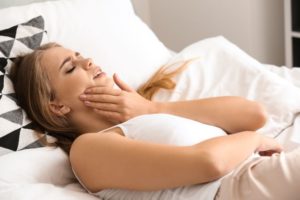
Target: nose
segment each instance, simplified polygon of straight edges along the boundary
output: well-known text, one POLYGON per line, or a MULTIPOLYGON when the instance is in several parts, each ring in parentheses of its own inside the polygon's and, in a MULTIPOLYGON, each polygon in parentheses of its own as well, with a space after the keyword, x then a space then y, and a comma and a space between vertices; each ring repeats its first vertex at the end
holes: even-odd
POLYGON ((93 65, 93 60, 91 58, 87 58, 82 60, 81 59, 81 64, 83 68, 87 70, 91 68, 93 65))

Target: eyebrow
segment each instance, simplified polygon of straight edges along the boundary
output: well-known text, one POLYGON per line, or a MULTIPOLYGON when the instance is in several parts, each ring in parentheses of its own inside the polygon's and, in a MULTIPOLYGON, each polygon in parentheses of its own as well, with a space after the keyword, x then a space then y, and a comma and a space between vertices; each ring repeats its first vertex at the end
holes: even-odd
MULTIPOLYGON (((72 58, 73 57, 69 56, 65 58, 59 68, 59 71, 65 64, 65 63, 69 62, 72 58)), ((81 54, 79 52, 75 52, 75 56, 79 56, 81 54)))

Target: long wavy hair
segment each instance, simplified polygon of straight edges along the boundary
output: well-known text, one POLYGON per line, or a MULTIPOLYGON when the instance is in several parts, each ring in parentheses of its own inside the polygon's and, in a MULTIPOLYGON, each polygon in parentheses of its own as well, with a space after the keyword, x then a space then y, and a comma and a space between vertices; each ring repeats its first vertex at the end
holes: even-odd
MULTIPOLYGON (((70 121, 67 116, 57 116, 50 110, 49 103, 55 99, 55 92, 51 87, 48 76, 41 66, 41 57, 44 51, 54 47, 61 47, 61 45, 54 43, 48 43, 43 45, 31 53, 17 57, 10 71, 10 76, 13 82, 14 87, 18 103, 25 111, 30 119, 36 123, 39 131, 46 132, 50 135, 56 138, 55 145, 59 146, 68 154, 74 140, 81 134, 75 126, 70 121)), ((147 99, 151 100, 154 95, 159 89, 163 88, 171 91, 176 85, 172 79, 175 76, 181 72, 186 68, 189 61, 185 61, 175 70, 170 72, 166 72, 169 66, 163 66, 144 84, 137 90, 139 94, 147 99)), ((48 145, 54 145, 47 142, 44 142, 48 145)))

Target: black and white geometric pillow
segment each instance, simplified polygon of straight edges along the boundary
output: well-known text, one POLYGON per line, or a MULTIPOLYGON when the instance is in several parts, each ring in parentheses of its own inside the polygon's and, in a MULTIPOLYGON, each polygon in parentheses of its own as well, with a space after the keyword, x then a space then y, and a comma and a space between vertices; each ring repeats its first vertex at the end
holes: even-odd
POLYGON ((13 61, 18 55, 31 52, 42 44, 47 43, 48 41, 44 25, 44 20, 42 16, 38 16, 24 23, 16 25, 4 30, 0 30, 0 156, 12 152, 24 149, 39 147, 42 145, 37 136, 37 132, 33 130, 34 123, 29 120, 24 110, 19 107, 16 102, 13 86, 8 74, 13 61))

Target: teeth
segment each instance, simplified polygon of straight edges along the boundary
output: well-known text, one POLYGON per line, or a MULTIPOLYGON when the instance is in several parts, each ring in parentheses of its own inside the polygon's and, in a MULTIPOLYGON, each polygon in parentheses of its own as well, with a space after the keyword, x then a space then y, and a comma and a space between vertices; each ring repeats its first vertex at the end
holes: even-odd
POLYGON ((95 78, 100 75, 101 72, 99 71, 95 74, 94 78, 95 78))

